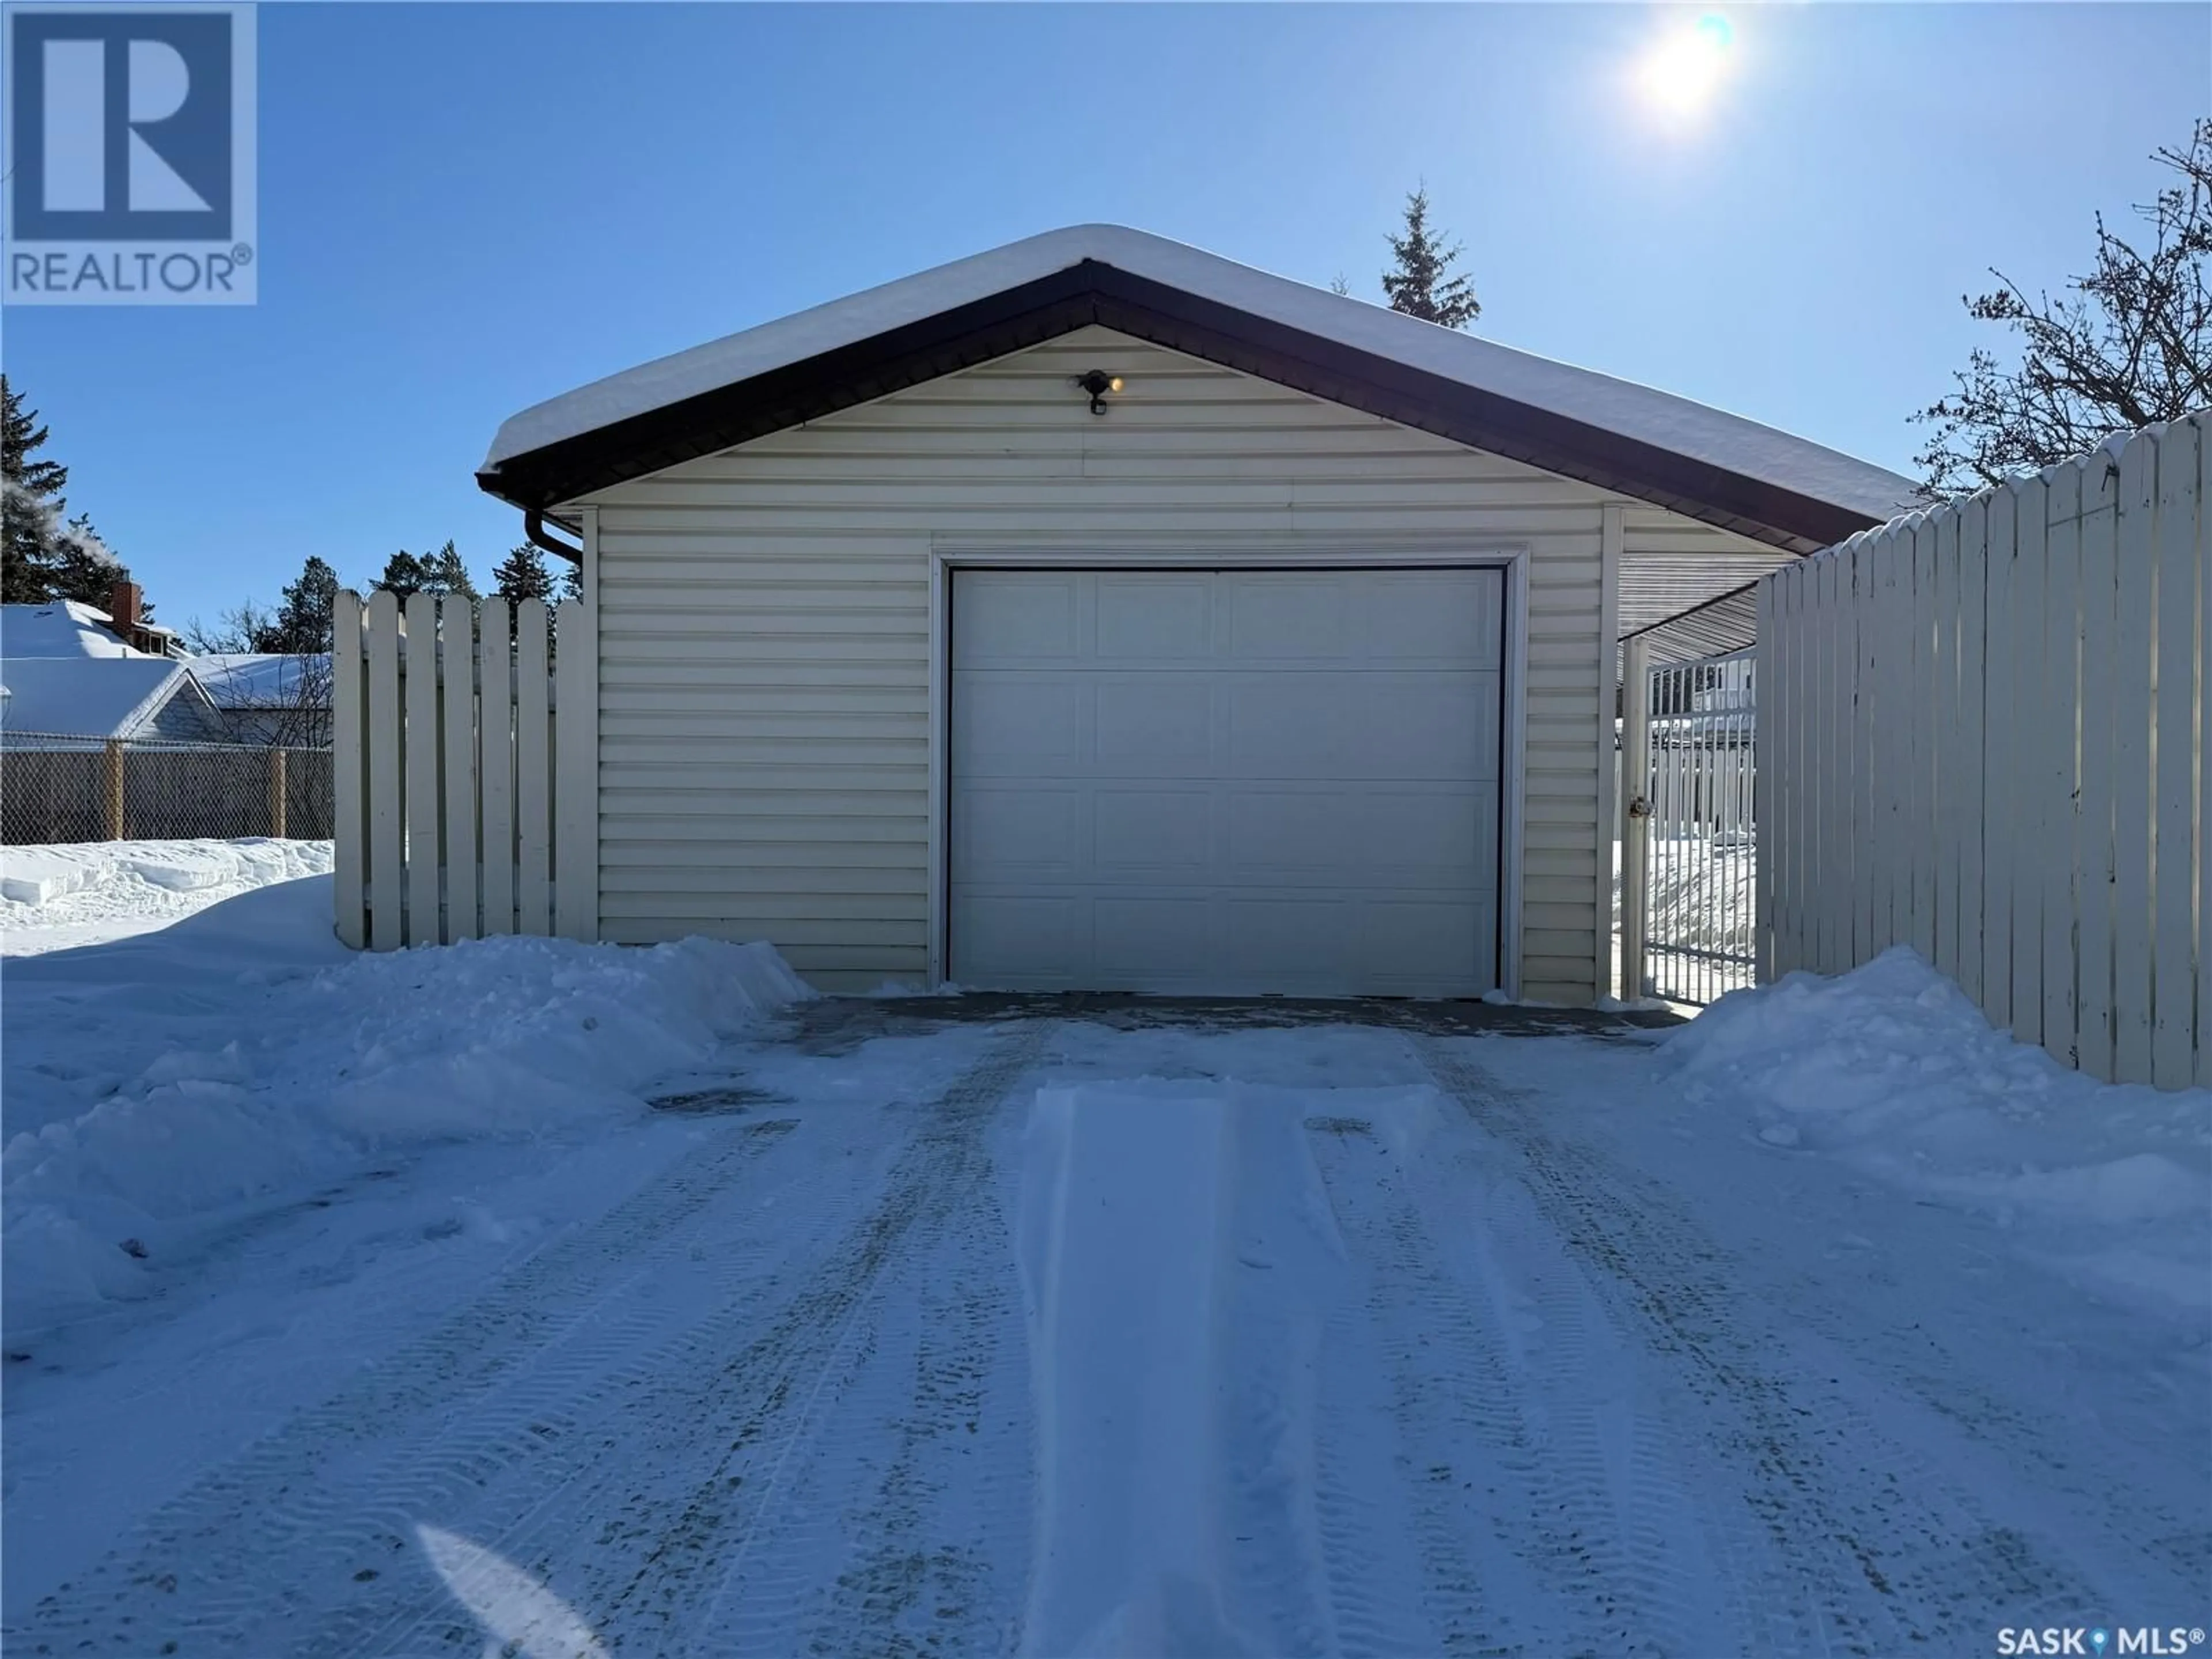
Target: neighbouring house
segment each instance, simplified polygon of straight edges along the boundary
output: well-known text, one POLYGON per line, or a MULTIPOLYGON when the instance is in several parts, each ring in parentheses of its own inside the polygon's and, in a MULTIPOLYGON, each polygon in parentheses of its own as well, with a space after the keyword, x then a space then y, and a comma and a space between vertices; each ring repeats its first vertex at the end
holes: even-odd
MULTIPOLYGON (((118 636, 115 616, 137 617, 136 587, 131 589, 129 607, 112 613, 72 600, 0 607, 0 731, 9 749, 94 747, 107 739, 226 742, 230 733, 222 714, 185 663, 118 636)), ((162 642, 168 633, 133 620, 123 631, 131 639, 162 642)))
POLYGON ((596 933, 635 944, 696 933, 769 940, 824 988, 904 983, 1170 993, 1516 996, 1587 1004, 1608 976, 1616 645, 1912 505, 1910 480, 1814 443, 1661 392, 1522 353, 1129 229, 1091 225, 1036 236, 619 374, 513 416, 478 476, 484 489, 576 537, 597 629, 596 933))
POLYGON ((106 611, 77 600, 58 599, 41 604, 11 604, 0 607, 0 657, 111 659, 149 656, 174 658, 182 655, 173 631, 143 620, 143 595, 136 584, 118 581, 111 597, 111 609, 106 611))
POLYGON ((189 666, 227 722, 235 742, 322 748, 331 742, 331 695, 330 658, 327 653, 205 653, 188 659, 189 666))

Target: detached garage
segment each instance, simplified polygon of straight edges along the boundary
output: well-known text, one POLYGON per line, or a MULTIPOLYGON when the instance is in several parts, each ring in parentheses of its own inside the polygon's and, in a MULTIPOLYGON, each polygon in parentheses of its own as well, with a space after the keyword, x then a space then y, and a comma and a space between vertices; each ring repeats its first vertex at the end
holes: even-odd
POLYGON ((1588 1003, 1601 988, 1609 949, 1615 641, 1894 514, 1912 493, 1899 476, 1696 404, 1520 353, 1127 229, 1089 226, 1036 237, 601 380, 508 420, 478 477, 552 548, 574 536, 597 637, 596 930, 637 944, 694 934, 769 940, 824 989, 953 981, 972 988, 1531 998, 1588 1003))

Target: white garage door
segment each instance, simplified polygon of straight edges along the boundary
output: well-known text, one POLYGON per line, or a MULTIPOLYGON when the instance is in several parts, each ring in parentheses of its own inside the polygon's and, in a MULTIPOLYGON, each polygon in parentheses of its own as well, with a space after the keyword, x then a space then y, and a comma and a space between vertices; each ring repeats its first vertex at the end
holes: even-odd
POLYGON ((1248 571, 966 571, 955 574, 951 612, 949 974, 967 987, 1221 994, 1474 995, 1497 986, 1504 576, 1495 568, 1248 571))

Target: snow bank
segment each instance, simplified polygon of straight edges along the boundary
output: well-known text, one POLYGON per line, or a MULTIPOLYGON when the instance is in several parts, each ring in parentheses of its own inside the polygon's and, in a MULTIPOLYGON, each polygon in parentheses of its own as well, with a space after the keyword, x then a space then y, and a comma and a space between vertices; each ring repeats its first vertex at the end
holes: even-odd
POLYGON ((378 1154, 428 1142, 535 1135, 614 1122, 639 1109, 638 1085, 705 1055, 766 1012, 810 994, 770 947, 695 940, 640 950, 515 937, 378 955, 347 956, 329 943, 329 885, 315 878, 244 896, 163 931, 92 950, 21 960, 9 973, 7 1066, 10 1135, 0 1160, 9 1321, 18 1327, 92 1300, 140 1292, 166 1262, 238 1213, 356 1174, 378 1154))
POLYGON ((1666 1042, 1660 1063, 1694 1101, 1723 1099, 1749 1107, 1760 1139, 1777 1148, 1834 1154, 1933 1201, 1985 1214, 2055 1253, 2090 1263, 2106 1288, 2203 1310, 2212 1297, 2212 1092, 2101 1085, 1993 1028, 1961 990, 1907 947, 1897 947, 1850 974, 1832 979, 1796 973, 1771 987, 1729 994, 1666 1042))
POLYGON ((327 872, 333 867, 331 842, 252 838, 236 840, 130 841, 0 848, 0 949, 11 955, 88 943, 159 925, 227 897, 276 883, 327 872))

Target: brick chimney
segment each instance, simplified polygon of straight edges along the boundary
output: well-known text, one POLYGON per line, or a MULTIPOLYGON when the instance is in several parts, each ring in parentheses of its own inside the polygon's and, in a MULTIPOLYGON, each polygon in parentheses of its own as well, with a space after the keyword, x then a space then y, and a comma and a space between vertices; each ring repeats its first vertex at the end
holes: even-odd
POLYGON ((110 616, 112 630, 126 641, 130 641, 141 626, 142 592, 138 585, 127 580, 118 579, 112 586, 107 607, 110 616))

